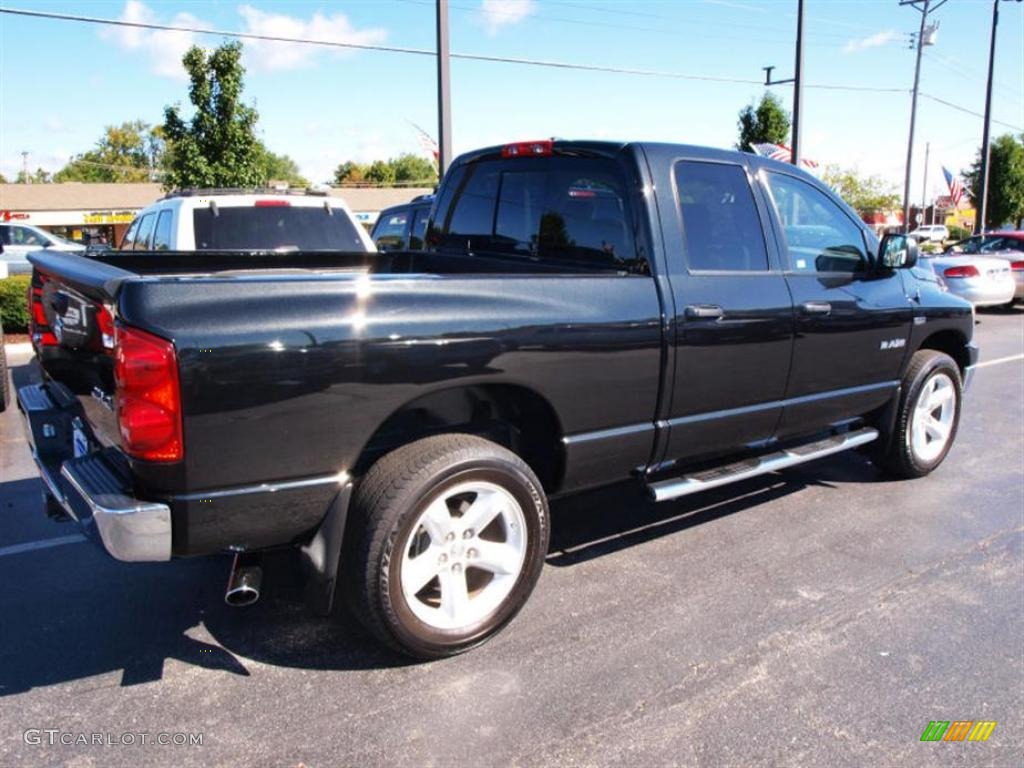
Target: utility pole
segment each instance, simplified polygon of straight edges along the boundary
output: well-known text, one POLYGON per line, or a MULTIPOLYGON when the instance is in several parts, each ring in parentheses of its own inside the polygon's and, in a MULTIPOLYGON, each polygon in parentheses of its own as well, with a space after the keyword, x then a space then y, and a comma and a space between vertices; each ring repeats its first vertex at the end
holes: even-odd
POLYGON ((443 177, 452 160, 450 81, 449 34, 448 17, 448 0, 436 0, 437 41, 438 103, 438 156, 439 177, 443 177))
POLYGON ((903 198, 904 232, 910 232, 910 189, 917 102, 918 98, 922 54, 924 46, 932 44, 931 37, 934 33, 935 27, 926 29, 927 18, 930 11, 936 10, 944 4, 947 0, 941 0, 933 6, 930 5, 931 0, 901 0, 900 5, 910 5, 920 12, 921 16, 920 25, 915 42, 916 54, 915 71, 912 98, 903 198))
POLYGON ((801 112, 803 88, 802 78, 803 44, 804 0, 798 0, 797 28, 795 58, 795 74, 793 78, 778 80, 772 80, 772 72, 775 66, 767 66, 762 68, 765 72, 765 86, 794 83, 793 115, 791 146, 791 163, 799 167, 801 158, 800 141, 801 112))
POLYGON ((803 48, 804 0, 798 0, 794 85, 792 141, 791 163, 799 168, 801 162, 800 127, 803 86, 802 79, 803 48))
POLYGON ((927 189, 928 167, 930 152, 930 142, 926 142, 926 151, 924 167, 924 176, 922 192, 922 204, 921 209, 922 219, 924 222, 925 212, 927 209, 927 189))

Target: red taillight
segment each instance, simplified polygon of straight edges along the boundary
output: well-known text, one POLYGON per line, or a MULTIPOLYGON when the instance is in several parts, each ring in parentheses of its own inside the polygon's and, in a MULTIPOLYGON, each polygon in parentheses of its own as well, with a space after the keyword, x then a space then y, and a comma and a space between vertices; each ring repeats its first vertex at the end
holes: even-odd
POLYGON ((43 286, 49 279, 44 275, 38 272, 33 278, 27 297, 30 313, 30 331, 33 342, 44 347, 55 346, 59 345, 59 341, 50 328, 47 320, 42 302, 43 294, 43 286))
POLYGON ((1024 271, 1024 261, 1015 261, 1011 263, 1011 270, 1016 271, 1024 271))
POLYGON ((115 375, 117 414, 124 450, 130 455, 143 460, 165 462, 180 461, 183 456, 183 440, 177 360, 173 344, 164 339, 134 328, 118 326, 115 332, 115 375))
POLYGON ((115 328, 113 318, 106 306, 101 305, 97 308, 96 317, 96 321, 99 332, 99 344, 104 351, 113 351, 115 343, 115 328))
POLYGON ((520 142, 509 144, 504 146, 501 153, 503 158, 510 158, 534 156, 550 156, 553 152, 553 143, 550 139, 537 141, 520 142))
POLYGON ((962 266, 957 266, 946 268, 943 274, 947 278, 965 278, 976 277, 980 274, 977 268, 972 265, 966 265, 962 266))
POLYGON ((290 202, 282 199, 264 199, 254 201, 254 207, 286 207, 290 206, 290 202))

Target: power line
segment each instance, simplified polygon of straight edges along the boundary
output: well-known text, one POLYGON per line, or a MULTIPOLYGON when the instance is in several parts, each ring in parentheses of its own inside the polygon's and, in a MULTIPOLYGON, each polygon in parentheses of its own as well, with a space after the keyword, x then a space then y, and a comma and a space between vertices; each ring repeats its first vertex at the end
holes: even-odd
MULTIPOLYGON (((920 92, 920 96, 961 112, 975 116, 980 118, 984 118, 984 113, 977 112, 924 92, 920 92)), ((992 119, 991 122, 1001 125, 1013 131, 1020 133, 1024 133, 1024 127, 1018 126, 998 120, 992 119)))
MULTIPOLYGON (((317 45, 327 47, 419 55, 435 57, 435 50, 299 38, 188 26, 129 21, 51 12, 6 8, 0 8, 0 13, 38 18, 163 31, 171 31, 282 43, 317 45)), ((651 70, 525 58, 453 52, 450 57, 465 60, 524 65, 560 69, 711 82, 762 85, 761 80, 676 72, 663 70, 651 70)), ((833 84, 807 84, 809 88, 887 93, 904 93, 905 89, 837 85, 833 84)))

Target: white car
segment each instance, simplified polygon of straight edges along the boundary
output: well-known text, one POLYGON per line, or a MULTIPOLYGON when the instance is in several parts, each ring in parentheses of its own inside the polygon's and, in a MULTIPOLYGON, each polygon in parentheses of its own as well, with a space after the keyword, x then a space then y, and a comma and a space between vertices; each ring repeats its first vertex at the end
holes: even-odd
POLYGON ((24 224, 0 223, 0 243, 4 247, 0 257, 7 265, 10 274, 31 274, 31 265, 27 259, 28 254, 42 249, 81 252, 85 250, 84 246, 68 241, 34 226, 24 224))
POLYGON ((173 193, 140 211, 131 224, 119 246, 120 251, 204 251, 208 250, 265 251, 325 250, 372 252, 376 250, 371 239, 342 199, 322 195, 274 191, 258 192, 210 191, 196 190, 173 193))
POLYGON ((920 242, 942 242, 950 238, 950 234, 948 228, 944 225, 922 225, 909 233, 909 236, 913 237, 920 242))

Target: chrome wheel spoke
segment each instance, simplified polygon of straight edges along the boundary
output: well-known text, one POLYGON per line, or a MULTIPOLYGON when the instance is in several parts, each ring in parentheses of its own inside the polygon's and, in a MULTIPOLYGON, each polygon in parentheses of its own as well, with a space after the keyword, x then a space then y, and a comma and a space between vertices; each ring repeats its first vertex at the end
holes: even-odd
POLYGON ((409 597, 414 596, 418 593, 432 580, 436 577, 444 564, 439 560, 443 552, 442 547, 432 546, 424 552, 409 560, 404 564, 402 578, 403 589, 409 597))
POLYGON ((509 575, 517 573, 521 565, 521 552, 513 546, 508 544, 478 540, 473 543, 478 554, 470 561, 471 566, 483 569, 498 575, 509 575))
POLYGON ((486 528, 503 510, 506 505, 501 493, 480 493, 460 520, 463 529, 478 533, 486 528))
POLYGON ((440 545, 453 530, 453 521, 444 497, 437 499, 430 504, 419 522, 427 532, 433 544, 440 545))
POLYGON ((924 422, 924 428, 926 433, 932 440, 939 441, 944 440, 948 433, 948 425, 933 417, 924 422))
POLYGON ((461 568, 457 571, 453 568, 444 568, 439 574, 439 578, 441 590, 441 597, 440 606, 441 610, 450 621, 455 624, 464 622, 466 616, 469 612, 469 606, 470 600, 465 571, 461 568))

